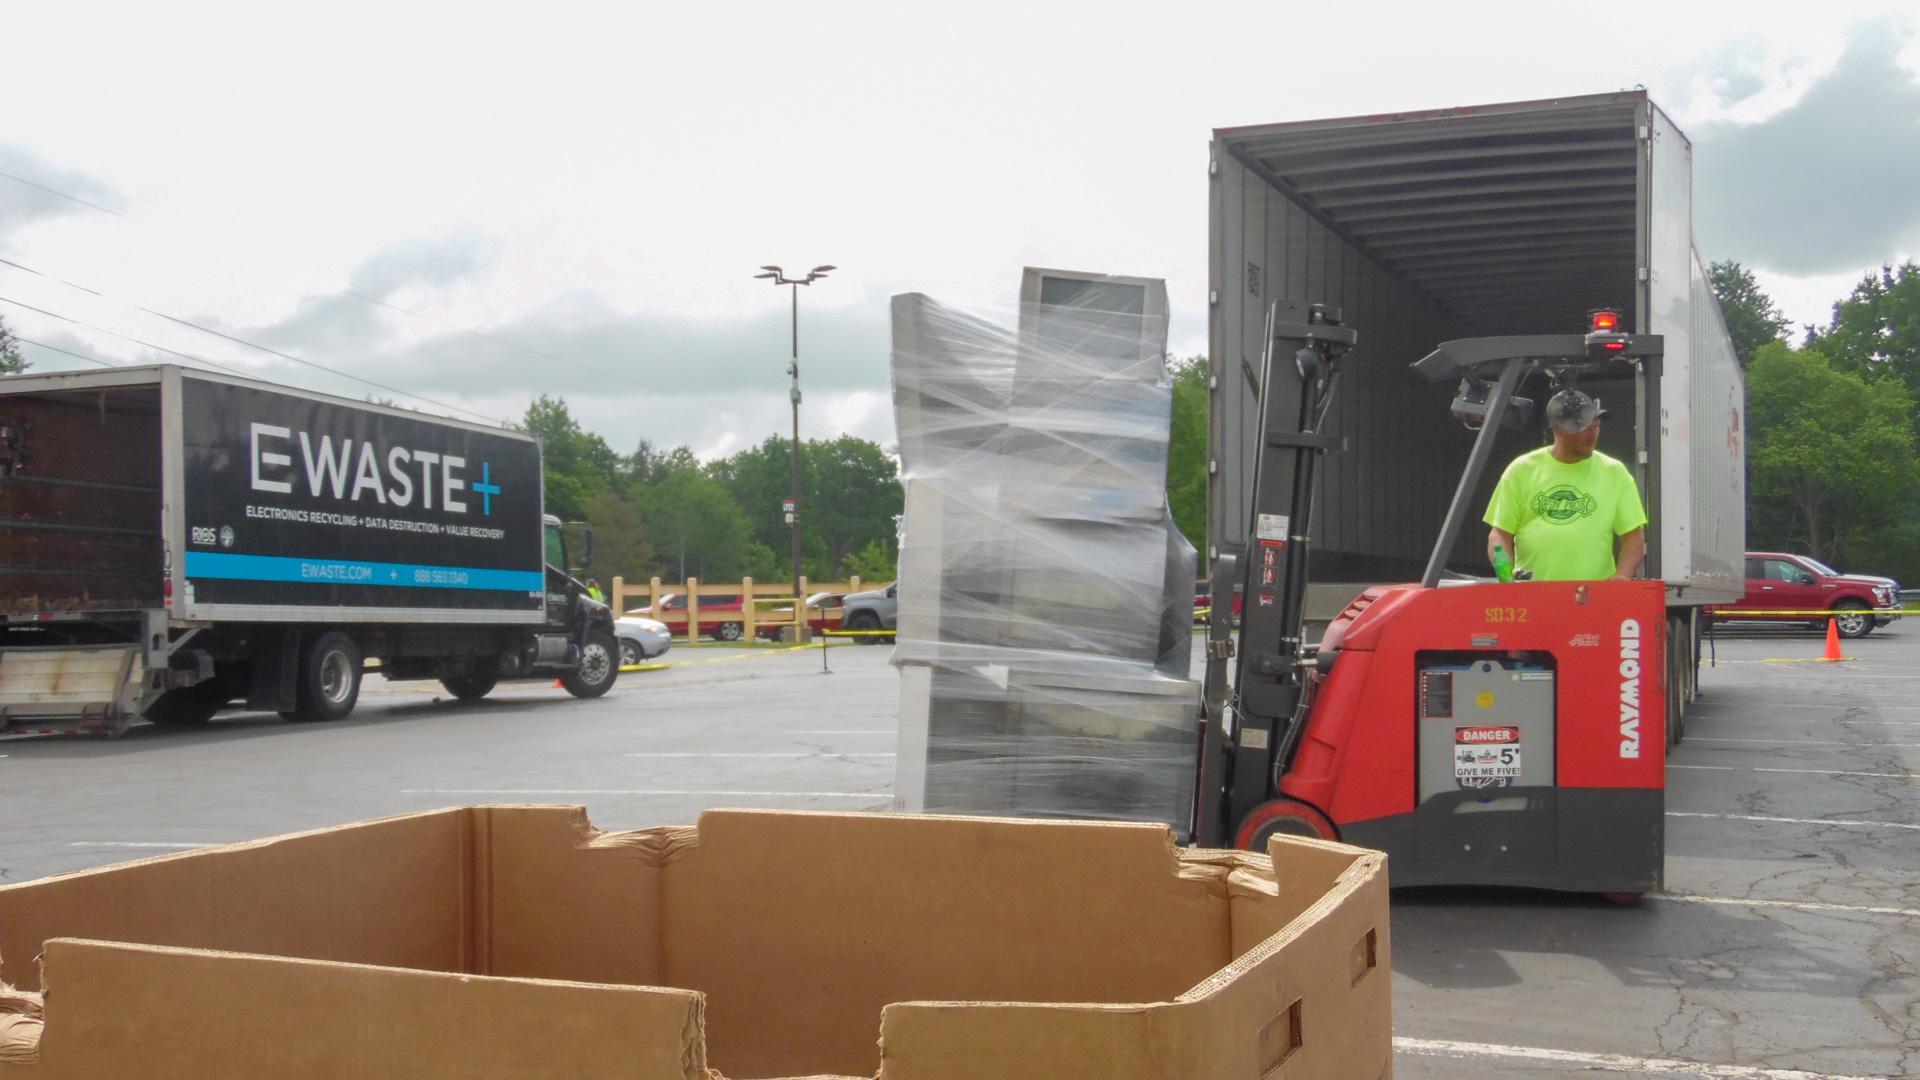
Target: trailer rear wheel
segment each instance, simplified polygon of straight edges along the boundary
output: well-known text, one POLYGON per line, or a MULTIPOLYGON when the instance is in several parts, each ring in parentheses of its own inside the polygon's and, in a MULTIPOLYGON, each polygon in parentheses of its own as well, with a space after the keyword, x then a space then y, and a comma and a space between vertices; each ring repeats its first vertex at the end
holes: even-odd
POLYGON ((561 680, 565 689, 575 697, 584 699, 598 697, 606 693, 613 685, 618 673, 618 647, 612 635, 605 630, 595 630, 581 649, 579 667, 562 675, 561 680))
POLYGON ((362 653, 349 635, 336 631, 328 631, 316 637, 303 655, 296 690, 296 709, 281 715, 290 720, 301 722, 321 722, 341 719, 350 714, 356 703, 362 680, 362 653))
POLYGON ((498 675, 492 672, 476 672, 463 675, 442 677, 440 681, 444 688, 456 698, 463 701, 477 700, 486 696, 497 685, 498 675))

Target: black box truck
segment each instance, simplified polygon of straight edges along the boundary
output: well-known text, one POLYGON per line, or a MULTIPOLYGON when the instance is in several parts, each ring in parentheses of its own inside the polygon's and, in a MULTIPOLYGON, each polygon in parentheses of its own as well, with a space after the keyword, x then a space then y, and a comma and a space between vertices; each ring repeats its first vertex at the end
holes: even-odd
POLYGON ((605 694, 618 675, 611 612, 569 574, 567 539, 558 520, 544 514, 541 447, 530 435, 173 365, 6 377, 0 390, 0 730, 121 732, 139 716, 160 724, 198 724, 235 701, 307 722, 342 718, 355 706, 364 670, 375 667, 388 679, 438 679, 458 699, 479 698, 505 678, 559 679, 578 698, 605 694))

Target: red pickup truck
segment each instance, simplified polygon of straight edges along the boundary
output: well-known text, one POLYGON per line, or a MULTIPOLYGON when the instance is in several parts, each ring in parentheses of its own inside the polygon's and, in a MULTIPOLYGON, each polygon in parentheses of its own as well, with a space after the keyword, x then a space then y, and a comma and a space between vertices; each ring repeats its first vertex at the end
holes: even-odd
MULTIPOLYGON (((743 601, 738 594, 704 596, 700 598, 698 631, 700 635, 728 642, 742 638, 744 626, 743 601)), ((676 636, 685 635, 688 618, 688 602, 686 594, 665 594, 656 610, 650 606, 627 613, 652 618, 667 624, 676 636)))
POLYGON ((1890 578, 1840 573, 1811 557, 1777 552, 1747 552, 1746 556, 1747 592, 1739 602, 1709 609, 1713 618, 1743 621, 1802 622, 1824 627, 1825 618, 1800 615, 1777 615, 1772 612, 1834 611, 1839 634, 1854 639, 1890 622, 1900 605, 1898 582, 1890 578))

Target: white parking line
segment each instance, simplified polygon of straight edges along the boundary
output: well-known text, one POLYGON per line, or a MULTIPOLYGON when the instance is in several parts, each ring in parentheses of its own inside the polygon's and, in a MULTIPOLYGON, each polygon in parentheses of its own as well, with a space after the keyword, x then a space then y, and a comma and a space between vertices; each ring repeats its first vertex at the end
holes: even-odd
POLYGON ((95 848, 143 849, 194 849, 212 846, 217 846, 217 842, 153 842, 131 841, 77 841, 68 843, 68 847, 95 848))
POLYGON ((799 798, 836 798, 890 801, 892 794, 884 792, 776 791, 665 789, 400 789, 402 794, 485 796, 551 796, 568 797, 591 796, 786 797, 799 798))
POLYGON ((1763 705, 1770 710, 1796 709, 1823 710, 1858 708, 1873 708, 1882 711, 1920 711, 1920 706, 1884 705, 1826 702, 1715 702, 1694 702, 1689 711, 1701 709, 1726 709, 1738 711, 1746 711, 1763 705))
POLYGON ((1768 767, 1725 766, 1669 763, 1667 767, 1671 769, 1678 769, 1708 771, 1743 771, 1769 773, 1804 774, 1843 777, 1914 779, 1916 774, 1909 772, 1895 773, 1855 772, 1815 769, 1796 769, 1768 767))
POLYGON ((1695 818, 1772 823, 1817 825, 1822 826, 1866 827, 1920 830, 1920 824, 1877 821, 1810 819, 1770 816, 1668 811, 1665 816, 1680 818, 1695 818))
POLYGON ((1572 1065, 1599 1071, 1647 1076, 1691 1077, 1700 1080, 1874 1080, 1869 1077, 1736 1065, 1724 1065, 1621 1055, 1447 1040, 1435 1040, 1396 1036, 1393 1041, 1396 1051, 1409 1054, 1454 1058, 1501 1059, 1572 1065))
POLYGON ((1697 736, 1686 740, 1687 744, 1700 743, 1721 743, 1755 745, 1777 745, 1868 748, 1920 748, 1920 743, 1877 743, 1834 741, 1812 741, 1793 739, 1752 739, 1697 736))
POLYGON ((1839 904, 1811 901, 1800 901, 1723 897, 1712 897, 1690 894, 1662 894, 1649 894, 1645 899, 1655 901, 1681 903, 1695 903, 1722 906, 1772 908, 1850 914, 1893 916, 1905 918, 1920 918, 1920 909, 1839 904))
POLYGON ((894 752, 869 752, 845 753, 826 751, 809 751, 805 752, 631 752, 624 755, 631 758, 748 758, 807 759, 827 757, 850 758, 892 758, 896 756, 894 752))

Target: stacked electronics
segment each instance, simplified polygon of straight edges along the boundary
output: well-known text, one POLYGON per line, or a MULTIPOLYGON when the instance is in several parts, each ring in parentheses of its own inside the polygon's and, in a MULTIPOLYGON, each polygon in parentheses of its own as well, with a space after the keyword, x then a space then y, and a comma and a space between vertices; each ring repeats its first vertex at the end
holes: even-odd
POLYGON ((902 670, 903 698, 896 806, 903 810, 1041 817, 1091 817, 1184 823, 1190 818, 1198 686, 1188 678, 1195 551, 1173 524, 1165 497, 1171 393, 1166 366, 1166 292, 1159 280, 1028 269, 1016 318, 998 321, 949 308, 917 293, 893 298, 893 388, 906 494, 895 662, 902 670))

